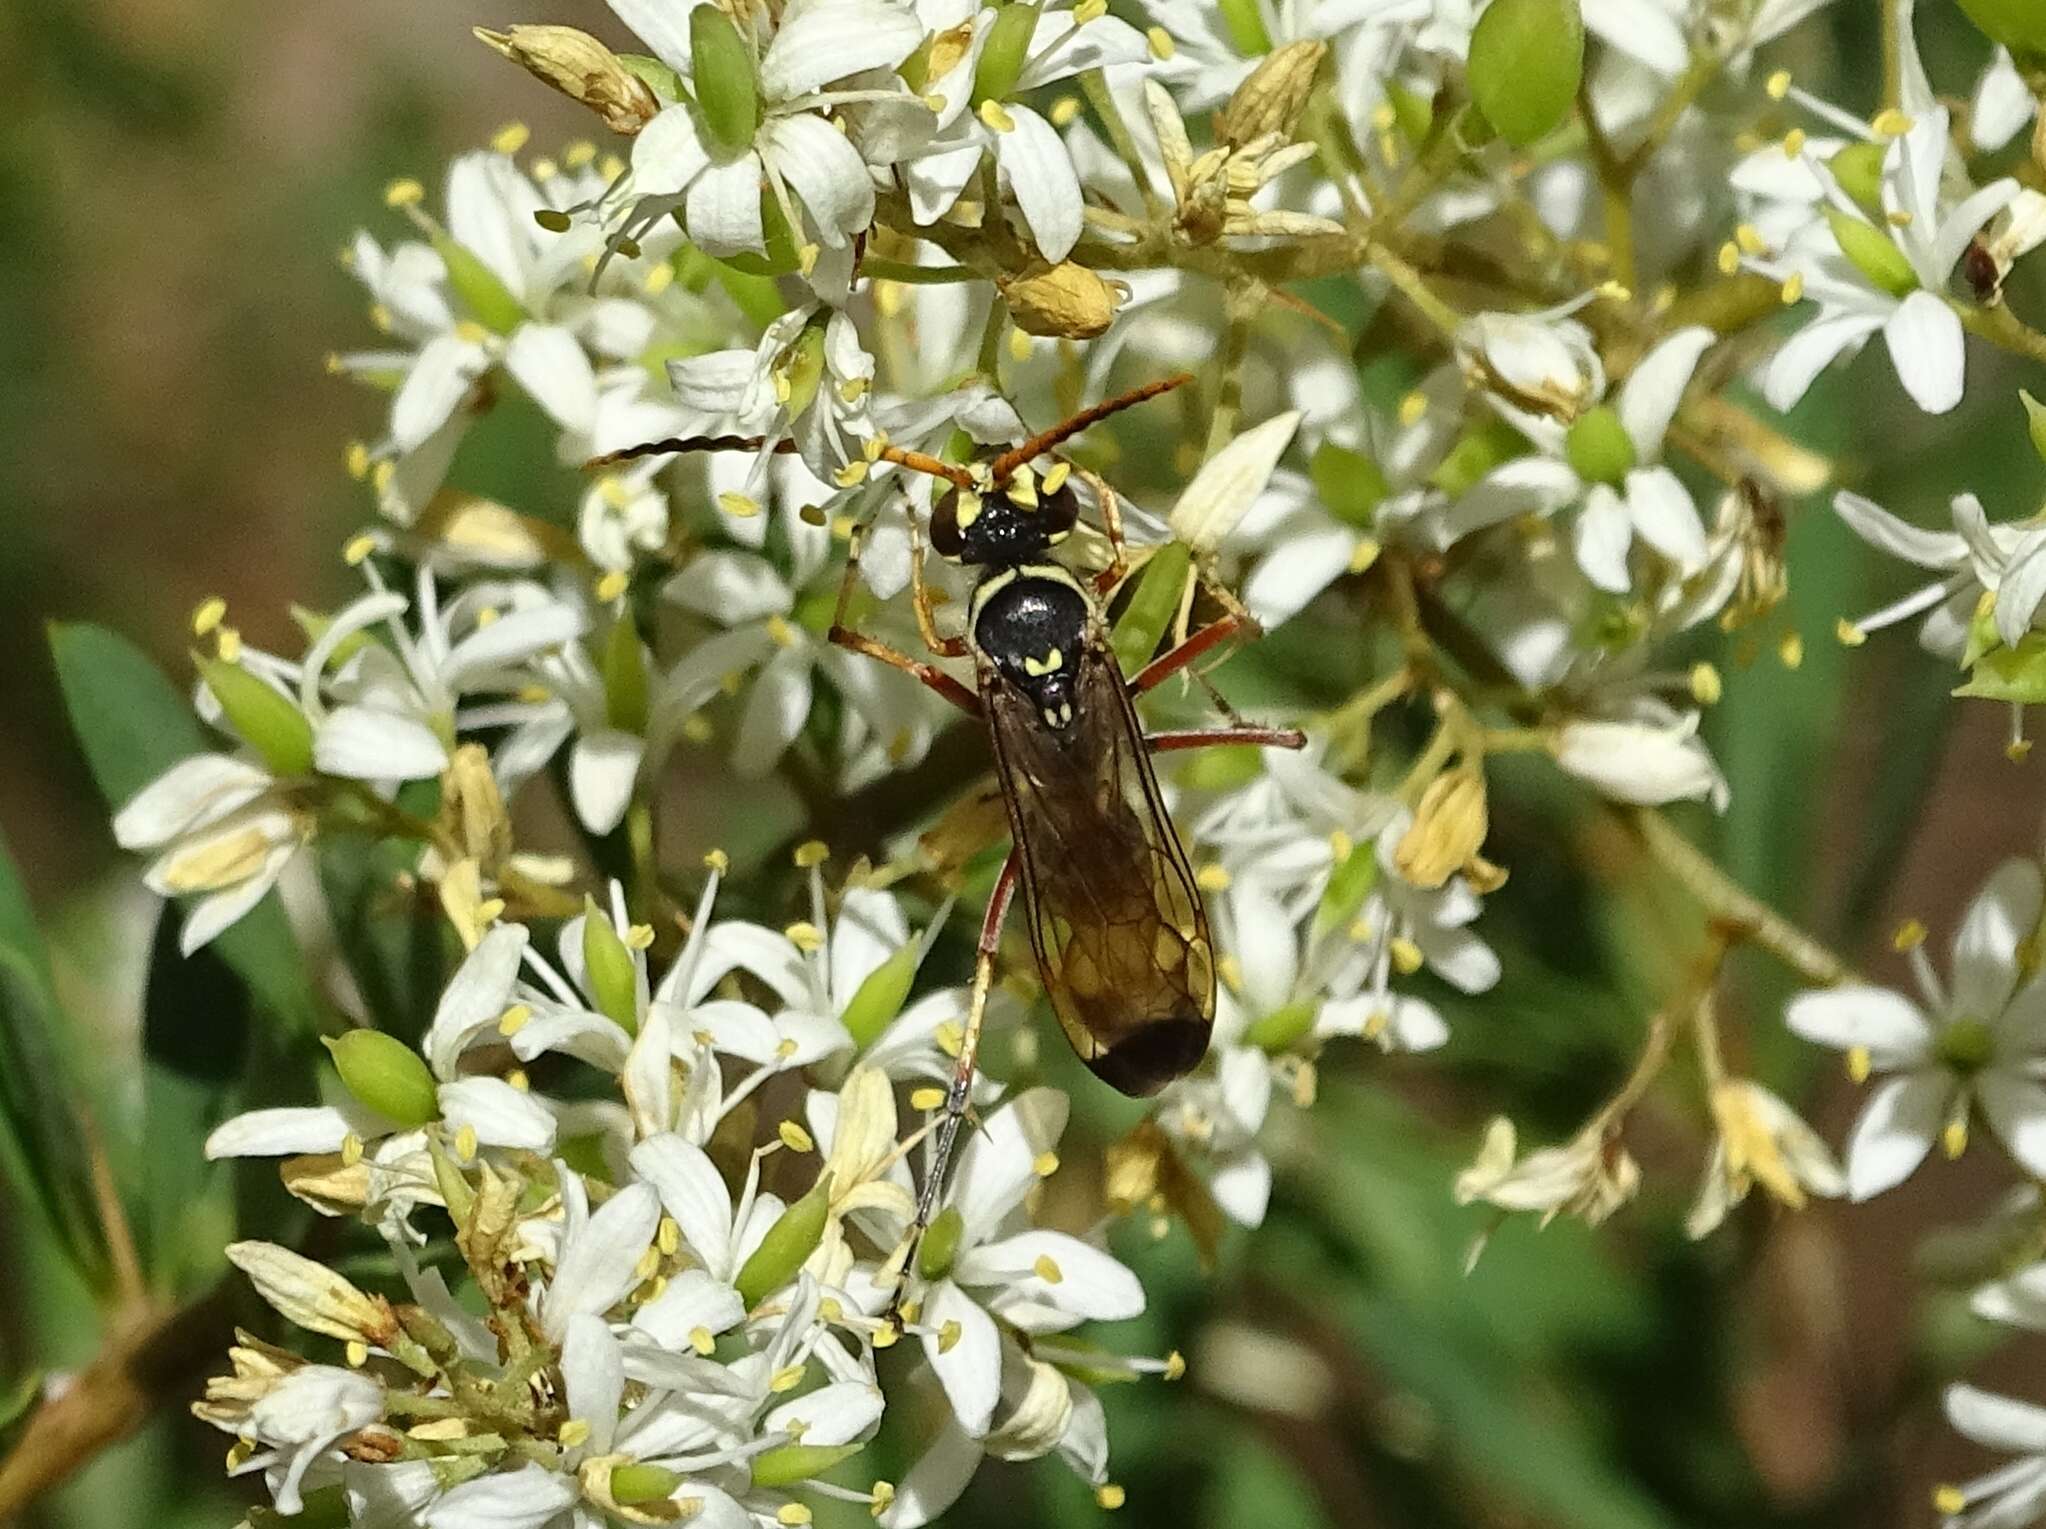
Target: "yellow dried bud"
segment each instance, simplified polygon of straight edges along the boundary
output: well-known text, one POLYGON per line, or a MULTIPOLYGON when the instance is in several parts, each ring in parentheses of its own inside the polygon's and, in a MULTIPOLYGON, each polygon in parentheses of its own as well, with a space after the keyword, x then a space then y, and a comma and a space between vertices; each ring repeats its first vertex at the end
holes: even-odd
POLYGON ((1012 319, 1022 332, 1043 337, 1085 339, 1103 334, 1114 320, 1119 300, 1115 291, 1098 273, 1068 260, 1052 267, 1037 269, 996 283, 1008 303, 1012 319))
POLYGON ((1437 888, 1476 857, 1487 833, 1488 821, 1485 785, 1482 771, 1466 767, 1443 773, 1428 785, 1416 810, 1414 821, 1395 849, 1395 867, 1403 878, 1421 888, 1437 888))
POLYGON ((662 108, 653 90, 598 39, 573 27, 557 25, 515 25, 502 32, 474 28, 476 38, 557 90, 594 110, 611 130, 629 136, 639 133, 662 108))
POLYGON ((502 794, 491 768, 488 753, 478 744, 465 744, 457 748, 441 778, 441 821, 465 856, 485 866, 497 867, 512 851, 512 831, 502 794))
POLYGON ((1213 122, 1216 142, 1238 148, 1274 133, 1290 139, 1299 121, 1328 48, 1320 39, 1291 42, 1268 54, 1242 82, 1213 122))

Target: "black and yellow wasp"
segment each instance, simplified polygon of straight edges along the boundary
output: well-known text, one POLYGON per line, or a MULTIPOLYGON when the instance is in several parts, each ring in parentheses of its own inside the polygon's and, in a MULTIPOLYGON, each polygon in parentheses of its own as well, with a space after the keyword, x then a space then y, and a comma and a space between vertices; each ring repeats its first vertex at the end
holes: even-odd
MULTIPOLYGON (((948 484, 930 512, 929 547, 946 560, 977 570, 962 634, 941 636, 923 574, 924 540, 912 544, 912 596, 920 633, 936 657, 973 659, 974 687, 847 624, 860 550, 857 531, 830 639, 911 674, 986 724, 1013 840, 983 921, 971 1000, 932 1168, 920 1198, 917 1228, 927 1226, 974 1079, 979 1041, 1003 923, 1019 888, 1044 989, 1074 1050, 1096 1075, 1127 1095, 1149 1095, 1195 1068, 1207 1050, 1215 1009, 1216 965, 1208 923, 1193 871, 1164 805, 1149 755, 1230 742, 1301 748, 1298 731, 1245 726, 1146 734, 1133 699, 1255 623, 1223 595, 1226 613, 1125 678, 1112 645, 1103 605, 1128 568, 1117 501, 1108 485, 1053 455, 1054 447, 1099 420, 1192 380, 1181 374, 1109 400, 986 460, 961 465, 887 445, 880 457, 948 484), (1100 505, 1112 556, 1108 567, 1086 580, 1051 557, 1080 518, 1074 476, 1085 476, 1100 505)), ((617 455, 640 456, 714 447, 760 448, 762 441, 661 440, 617 455)))

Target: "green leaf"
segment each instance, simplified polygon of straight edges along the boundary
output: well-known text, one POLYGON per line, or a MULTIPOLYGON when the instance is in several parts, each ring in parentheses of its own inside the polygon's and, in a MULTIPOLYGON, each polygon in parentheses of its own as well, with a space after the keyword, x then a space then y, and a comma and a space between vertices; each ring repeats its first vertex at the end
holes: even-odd
POLYGON ((1467 77, 1472 98, 1488 123, 1511 144, 1523 148, 1546 136, 1569 118, 1583 73, 1584 40, 1582 19, 1577 0, 1493 0, 1473 29, 1468 58, 1467 77))
POLYGON ((1125 673, 1133 676, 1151 659, 1179 607, 1191 566, 1191 552, 1182 542, 1172 541, 1156 550, 1137 578, 1136 586, 1116 624, 1112 640, 1118 659, 1125 673))
MULTIPOLYGON (((49 632, 52 652, 66 708, 94 778, 109 806, 117 809, 170 766, 207 748, 206 741, 187 703, 150 660, 129 641, 101 627, 83 624, 53 624, 49 632)), ((273 892, 213 944, 269 1010, 294 1029, 312 1030, 320 1010, 295 938, 273 892)))
MULTIPOLYGON (((0 947, 0 1117, 10 1149, 3 1157, 18 1160, 21 1172, 8 1174, 44 1213, 70 1259, 86 1282, 103 1287, 112 1268, 94 1193, 93 1136, 82 1118, 51 1031, 62 1020, 47 983, 31 955, 10 944, 0 947)), ((0 867, 0 880, 12 881, 11 869, 0 867)))

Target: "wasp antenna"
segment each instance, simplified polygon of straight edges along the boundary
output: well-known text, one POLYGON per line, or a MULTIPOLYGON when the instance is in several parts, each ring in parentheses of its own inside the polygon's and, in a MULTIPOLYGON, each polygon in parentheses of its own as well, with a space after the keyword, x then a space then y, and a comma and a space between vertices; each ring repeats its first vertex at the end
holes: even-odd
POLYGON ((973 488, 973 478, 967 469, 926 454, 890 445, 882 447, 879 454, 882 459, 916 472, 945 480, 962 489, 973 488))
POLYGON ((994 461, 990 470, 993 481, 1000 484, 1017 468, 1102 419, 1193 381, 1192 373, 1181 373, 1164 379, 1147 383, 1078 413, 1061 423, 1005 452, 994 461))
MULTIPOLYGON (((768 444, 765 437, 728 436, 668 438, 632 446, 591 458, 583 464, 585 470, 594 470, 628 460, 657 455, 698 452, 729 451, 758 451, 768 444)), ((793 453, 797 448, 793 441, 781 440, 774 443, 771 449, 778 453, 793 453)))

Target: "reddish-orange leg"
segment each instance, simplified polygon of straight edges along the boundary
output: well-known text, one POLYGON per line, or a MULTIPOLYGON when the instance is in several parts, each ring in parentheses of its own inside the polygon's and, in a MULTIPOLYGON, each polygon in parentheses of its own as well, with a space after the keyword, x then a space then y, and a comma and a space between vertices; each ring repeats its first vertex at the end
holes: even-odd
MULTIPOLYGON (((843 576, 828 640, 908 673, 970 715, 976 717, 983 715, 980 700, 970 688, 930 663, 915 658, 871 636, 853 629, 848 623, 850 601, 857 582, 863 527, 856 526, 852 531, 846 568, 843 576)), ((929 617, 927 612, 920 612, 920 624, 929 617)))

